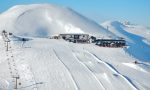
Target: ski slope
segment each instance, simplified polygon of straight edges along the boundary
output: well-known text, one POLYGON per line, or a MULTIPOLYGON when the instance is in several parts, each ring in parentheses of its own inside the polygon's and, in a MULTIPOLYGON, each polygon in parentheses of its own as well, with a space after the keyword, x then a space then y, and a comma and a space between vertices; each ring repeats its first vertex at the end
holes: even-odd
POLYGON ((93 21, 81 15, 73 10, 72 9, 56 5, 48 4, 35 4, 31 5, 18 5, 13 7, 4 13, 0 14, 0 53, 0 90, 14 90, 16 85, 15 77, 19 75, 19 79, 17 79, 17 86, 18 90, 150 90, 150 64, 145 62, 150 60, 149 54, 150 52, 150 33, 148 28, 140 26, 128 25, 124 25, 117 21, 113 21, 106 22, 100 25, 93 21), (80 44, 68 42, 60 39, 59 40, 46 38, 48 37, 62 33, 84 33, 96 36, 105 38, 112 37, 123 37, 127 40, 128 48, 114 48, 100 47, 93 44, 80 44), (15 36, 11 36, 5 37, 2 33, 3 30, 13 33, 15 36), (28 40, 22 43, 22 38, 26 38, 28 40), (139 62, 139 64, 134 64, 135 60, 139 62), (109 30, 105 29, 109 25, 109 30), (8 39, 11 42, 7 42, 8 39))
MULTIPOLYGON (((137 65, 132 62, 136 59, 132 57, 121 48, 116 49, 114 48, 104 48, 93 45, 87 44, 79 44, 69 43, 62 40, 54 40, 43 38, 32 38, 32 40, 26 42, 22 48, 22 41, 11 41, 10 45, 11 45, 12 49, 11 50, 13 54, 16 65, 17 71, 20 77, 19 82, 22 84, 17 87, 23 90, 79 90, 92 90, 90 89, 99 90, 117 90, 121 89, 126 90, 146 90, 150 89, 149 85, 150 81, 150 66, 147 64, 143 64, 137 65), (113 57, 115 53, 118 57, 113 57)), ((6 52, 5 48, 1 48, 0 53, 3 53, 4 55, 0 54, 4 58, 0 58, 1 63, 0 63, 1 68, 0 69, 0 78, 1 76, 0 82, 4 84, 0 87, 3 90, 13 88, 14 83, 11 80, 11 76, 9 73, 10 71, 7 66, 7 61, 5 59, 10 56, 5 55, 11 51, 6 52)), ((1 46, 5 47, 3 40, 1 38, 0 42, 1 46)))

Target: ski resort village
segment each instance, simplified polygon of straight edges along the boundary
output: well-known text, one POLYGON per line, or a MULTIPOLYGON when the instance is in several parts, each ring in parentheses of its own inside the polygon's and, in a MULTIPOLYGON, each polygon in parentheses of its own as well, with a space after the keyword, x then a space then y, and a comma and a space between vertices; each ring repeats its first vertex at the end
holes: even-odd
POLYGON ((99 24, 92 20, 86 17, 67 7, 51 4, 30 4, 28 5, 19 5, 15 6, 0 14, 0 90, 150 90, 150 28, 145 27, 141 25, 135 25, 128 22, 112 21, 107 21, 103 23, 99 24))

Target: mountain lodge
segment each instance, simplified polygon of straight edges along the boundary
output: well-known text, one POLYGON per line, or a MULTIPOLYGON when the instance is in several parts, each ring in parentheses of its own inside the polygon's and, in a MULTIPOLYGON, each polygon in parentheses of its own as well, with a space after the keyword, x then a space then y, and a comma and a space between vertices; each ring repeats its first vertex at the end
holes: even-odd
POLYGON ((59 36, 60 38, 70 42, 77 43, 89 43, 91 41, 89 40, 90 38, 89 34, 59 34, 59 36))

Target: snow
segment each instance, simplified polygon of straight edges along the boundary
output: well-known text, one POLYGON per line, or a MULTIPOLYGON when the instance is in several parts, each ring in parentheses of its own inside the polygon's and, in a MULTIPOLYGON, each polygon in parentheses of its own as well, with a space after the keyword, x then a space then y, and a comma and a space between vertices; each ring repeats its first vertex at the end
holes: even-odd
POLYGON ((133 25, 127 25, 128 29, 127 27, 127 31, 133 34, 135 34, 147 39, 150 40, 149 38, 150 36, 150 29, 142 26, 136 25, 137 26, 133 25))
POLYGON ((124 25, 117 21, 108 21, 100 25, 99 25, 74 11, 72 9, 55 5, 47 4, 34 4, 32 5, 19 5, 12 8, 0 15, 0 25, 1 31, 5 29, 6 31, 11 32, 17 36, 11 36, 7 37, 12 41, 9 44, 9 49, 10 50, 6 51, 6 43, 3 39, 1 35, 0 36, 0 90, 10 90, 14 89, 15 83, 15 79, 11 77, 14 75, 19 75, 18 84, 18 89, 25 90, 150 90, 150 64, 144 62, 150 60, 149 53, 150 53, 149 36, 149 29, 145 27, 140 26, 124 25), (63 40, 59 39, 49 39, 45 37, 49 36, 56 35, 60 33, 89 33, 89 34, 107 38, 110 35, 122 37, 126 38, 129 48, 114 48, 100 47, 93 44, 82 44, 67 42, 63 40), (27 40, 24 45, 20 38, 26 38, 27 40), (139 64, 134 64, 135 60, 139 62, 139 64), (109 26, 108 30, 104 29, 109 26), (145 32, 142 31, 145 30, 145 32))
POLYGON ((146 39, 144 39, 143 42, 148 45, 150 45, 150 41, 146 39))
POLYGON ((93 21, 79 14, 73 10, 69 8, 56 5, 46 4, 35 4, 31 5, 21 5, 15 6, 7 11, 1 15, 0 20, 1 23, 0 28, 5 29, 8 31, 12 32, 17 35, 31 36, 38 37, 45 37, 62 33, 86 33, 95 35, 99 36, 103 36, 107 37, 109 36, 113 36, 111 32, 108 31, 104 28, 93 21))
POLYGON ((101 24, 101 25, 105 27, 106 29, 107 25, 109 27, 108 31, 110 31, 119 37, 121 37, 125 38, 125 41, 126 39, 128 46, 129 44, 129 48, 126 49, 127 52, 134 57, 141 61, 149 61, 150 59, 150 54, 149 56, 150 50, 149 42, 150 38, 150 33, 149 35, 150 29, 148 29, 148 28, 136 25, 124 25, 120 22, 116 21, 107 21, 101 24))
MULTIPOLYGON (((19 82, 23 83, 19 86, 19 88, 26 87, 22 90, 30 89, 28 90, 35 88, 35 90, 38 88, 39 90, 43 90, 43 88, 46 90, 52 89, 53 90, 86 90, 92 90, 90 89, 99 90, 115 90, 122 89, 126 90, 149 89, 149 71, 147 71, 150 67, 144 66, 146 67, 136 66, 139 68, 133 68, 132 65, 128 64, 125 65, 121 63, 133 62, 135 60, 134 58, 129 56, 123 49, 104 48, 93 45, 87 44, 76 44, 70 43, 60 40, 55 40, 40 38, 33 38, 33 40, 27 41, 24 46, 25 47, 21 47, 22 42, 20 41, 12 41, 11 44, 13 48, 12 48, 16 62, 18 72, 20 76, 20 78, 19 82), (28 86, 39 82, 43 82, 43 84, 42 84, 31 86, 27 88, 26 86, 28 86), (131 75, 127 73, 130 72, 134 72, 132 71, 136 70, 134 73, 136 79, 131 75), (142 81, 146 81, 141 84, 139 84, 133 83, 133 81, 138 83, 142 81), (140 77, 144 75, 145 77, 143 78, 140 77), (140 70, 145 70, 145 72, 144 72, 140 70), (114 55, 116 56, 118 57, 114 57, 114 55)), ((0 77, 6 77, 4 79, 8 82, 9 82, 9 78, 12 78, 8 75, 4 76, 4 74, 0 73, 0 77)), ((5 48, 1 48, 0 53, 5 52, 5 48)), ((1 46, 5 46, 2 43, 2 39, 1 41, 1 46)), ((5 69, 8 73, 10 71, 6 69, 5 69)), ((0 70, 1 73, 4 70, 0 70)), ((6 62, 8 61, 4 61, 2 62, 6 62)), ((2 60, 1 58, 0 61, 2 60)))
POLYGON ((9 82, 5 80, 0 78, 0 90, 3 90, 8 88, 9 84, 9 82))
POLYGON ((138 66, 133 63, 122 63, 125 65, 137 70, 139 70, 143 72, 148 73, 148 72, 143 69, 142 68, 138 66))

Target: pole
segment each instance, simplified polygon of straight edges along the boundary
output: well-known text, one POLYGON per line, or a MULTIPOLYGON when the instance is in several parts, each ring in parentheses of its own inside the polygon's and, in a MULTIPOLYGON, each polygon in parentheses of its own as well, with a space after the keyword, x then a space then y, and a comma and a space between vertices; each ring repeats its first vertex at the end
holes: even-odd
POLYGON ((7 44, 6 51, 8 51, 8 41, 5 43, 7 44))
POLYGON ((18 90, 16 89, 18 89, 18 85, 17 87, 18 83, 19 76, 17 77, 12 77, 15 78, 15 83, 16 81, 14 89, 18 90))

